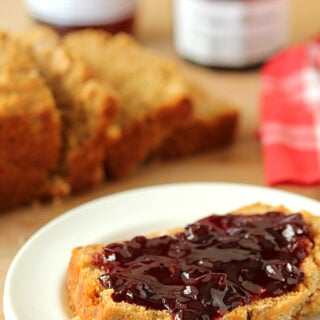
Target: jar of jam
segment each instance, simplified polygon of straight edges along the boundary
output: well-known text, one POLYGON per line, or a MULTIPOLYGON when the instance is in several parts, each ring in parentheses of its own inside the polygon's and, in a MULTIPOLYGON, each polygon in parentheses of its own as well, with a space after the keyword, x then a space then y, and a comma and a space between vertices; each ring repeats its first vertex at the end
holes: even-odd
POLYGON ((53 27, 62 34, 70 31, 89 27, 103 29, 111 33, 122 32, 133 33, 134 20, 137 2, 136 0, 25 0, 27 10, 31 16, 40 22, 49 25, 53 27))
POLYGON ((187 59, 202 65, 215 67, 230 68, 245 68, 260 64, 283 47, 287 39, 288 30, 289 0, 174 0, 174 43, 177 53, 187 59))

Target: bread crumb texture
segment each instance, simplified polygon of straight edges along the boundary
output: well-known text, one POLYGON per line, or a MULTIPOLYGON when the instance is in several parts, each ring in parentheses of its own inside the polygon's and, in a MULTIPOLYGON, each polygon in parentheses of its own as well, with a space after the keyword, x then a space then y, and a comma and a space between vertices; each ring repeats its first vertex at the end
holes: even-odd
POLYGON ((59 113, 56 108, 55 102, 49 87, 41 76, 32 57, 17 41, 7 34, 0 32, 0 209, 11 207, 17 204, 31 201, 42 195, 51 171, 56 165, 59 157, 60 147, 61 121, 59 113))

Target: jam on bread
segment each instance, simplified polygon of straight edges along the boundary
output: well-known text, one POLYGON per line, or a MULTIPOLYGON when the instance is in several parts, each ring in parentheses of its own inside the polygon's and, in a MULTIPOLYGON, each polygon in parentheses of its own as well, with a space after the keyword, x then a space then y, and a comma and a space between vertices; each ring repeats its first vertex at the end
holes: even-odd
POLYGON ((299 267, 312 246, 311 232, 301 213, 289 214, 274 210, 262 214, 240 215, 242 214, 213 215, 187 226, 181 231, 172 235, 166 235, 153 238, 138 236, 129 241, 109 244, 103 248, 103 252, 95 253, 92 258, 93 265, 102 271, 99 281, 107 289, 113 289, 112 298, 115 302, 124 302, 143 306, 148 309, 165 310, 176 320, 203 320, 217 319, 239 306, 243 306, 263 298, 276 297, 295 290, 300 282, 304 280, 304 273, 299 267))

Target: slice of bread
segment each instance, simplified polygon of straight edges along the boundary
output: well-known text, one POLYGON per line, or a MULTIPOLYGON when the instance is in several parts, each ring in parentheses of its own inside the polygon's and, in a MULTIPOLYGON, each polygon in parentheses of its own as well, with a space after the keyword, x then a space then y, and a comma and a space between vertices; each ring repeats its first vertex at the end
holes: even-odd
POLYGON ((63 125, 62 130, 62 145, 59 163, 55 171, 58 176, 62 176, 68 184, 72 193, 88 189, 97 185, 104 180, 104 169, 103 162, 105 155, 105 131, 113 120, 118 110, 117 99, 111 89, 101 83, 90 66, 71 53, 60 42, 60 37, 51 29, 44 27, 37 27, 21 34, 20 39, 31 52, 35 58, 39 69, 49 85, 51 89, 61 116, 63 125))
POLYGON ((19 43, 6 33, 0 33, 0 210, 11 208, 20 204, 27 203, 38 198, 44 191, 42 187, 48 183, 52 170, 56 167, 59 157, 60 147, 61 121, 51 91, 38 71, 36 63, 31 56, 19 43))
POLYGON ((178 128, 167 138, 159 146, 153 153, 153 157, 165 160, 168 159, 188 156, 219 148, 230 144, 234 139, 239 113, 236 107, 229 102, 216 99, 211 96, 196 84, 190 84, 190 95, 193 108, 192 117, 182 126, 178 128))
POLYGON ((123 34, 112 36, 101 31, 87 30, 71 33, 64 38, 63 42, 72 52, 80 55, 100 76, 107 84, 111 84, 119 95, 121 107, 121 111, 112 128, 106 136, 107 148, 105 165, 110 177, 123 177, 129 174, 155 150, 162 141, 187 121, 191 114, 191 106, 188 91, 177 68, 173 63, 138 45, 130 36, 123 34))
MULTIPOLYGON (((169 320, 173 317, 166 311, 159 311, 124 302, 114 302, 112 296, 113 290, 104 288, 98 279, 101 275, 106 273, 93 265, 93 256, 103 251, 103 245, 87 245, 89 246, 75 248, 72 253, 67 276, 67 283, 70 301, 70 305, 74 312, 77 320, 139 320, 154 320, 158 319, 163 320, 169 320)), ((320 217, 312 216, 309 212, 302 211, 301 213, 309 228, 311 233, 313 242, 308 250, 308 254, 301 263, 300 268, 304 273, 304 277, 294 290, 288 292, 276 297, 258 299, 248 304, 237 307, 226 313, 221 318, 221 320, 289 320, 306 319, 307 316, 314 314, 320 311, 320 257, 319 253, 320 239, 320 217)), ((273 207, 261 204, 255 204, 240 209, 234 212, 240 214, 247 215, 264 213, 270 211, 279 211, 289 215, 290 213, 285 207, 273 207)), ((166 234, 172 234, 181 230, 174 230, 166 234)))

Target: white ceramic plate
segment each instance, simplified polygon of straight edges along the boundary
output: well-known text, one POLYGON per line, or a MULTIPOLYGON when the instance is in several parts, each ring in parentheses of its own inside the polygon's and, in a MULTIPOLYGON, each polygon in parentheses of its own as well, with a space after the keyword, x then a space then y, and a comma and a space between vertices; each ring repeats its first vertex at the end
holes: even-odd
POLYGON ((67 305, 65 287, 65 277, 71 249, 77 246, 94 243, 115 241, 121 239, 125 239, 135 235, 148 233, 186 224, 213 213, 225 213, 244 205, 259 201, 274 205, 283 204, 294 211, 306 209, 316 214, 320 214, 320 202, 297 195, 269 188, 237 184, 219 183, 191 183, 166 185, 137 189, 116 194, 93 201, 78 207, 60 216, 42 228, 30 238, 17 254, 10 267, 5 282, 3 308, 6 320, 65 320, 70 319, 71 315, 67 305))

